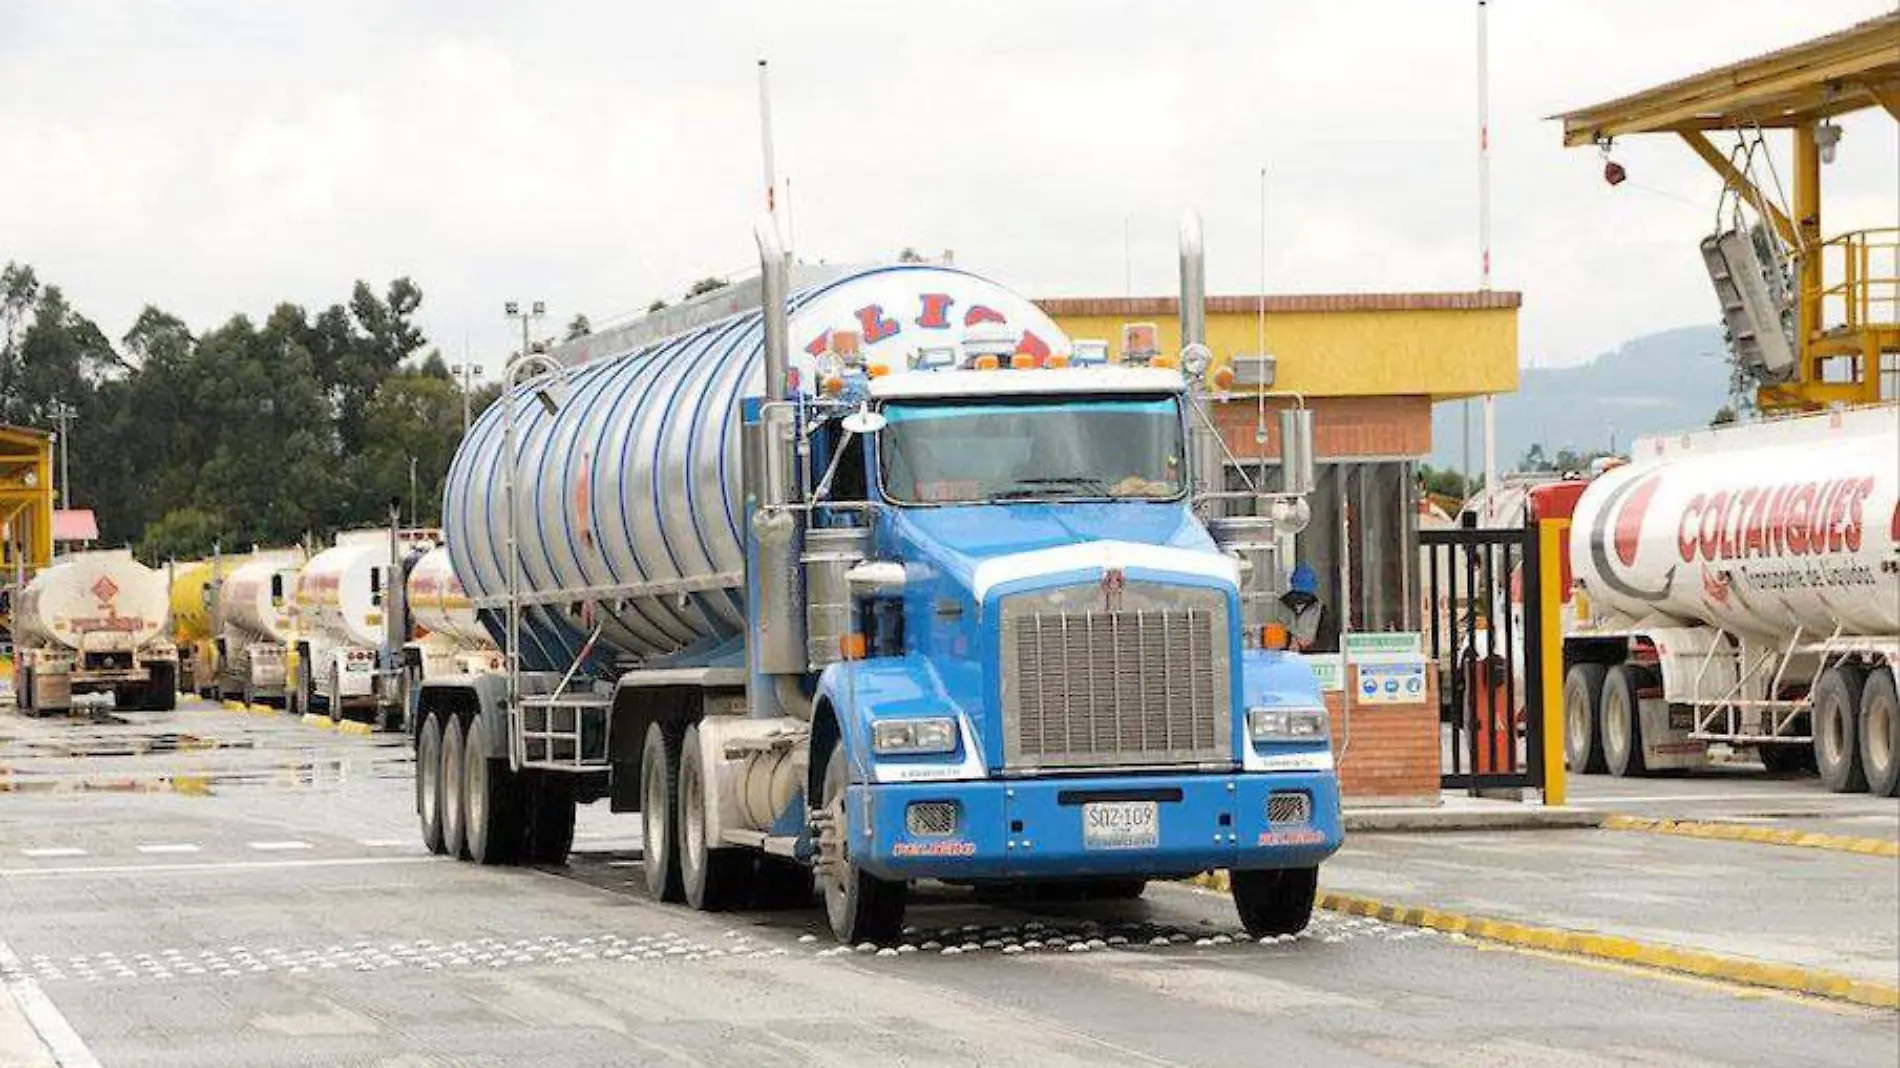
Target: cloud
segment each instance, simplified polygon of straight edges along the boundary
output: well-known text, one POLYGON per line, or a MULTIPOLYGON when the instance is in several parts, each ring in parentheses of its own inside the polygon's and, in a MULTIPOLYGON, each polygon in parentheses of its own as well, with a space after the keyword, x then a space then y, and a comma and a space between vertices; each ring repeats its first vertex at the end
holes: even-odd
MULTIPOLYGON (((946 249, 1034 294, 1172 291, 1174 219, 1189 204, 1206 217, 1213 290, 1249 293, 1260 277, 1259 168, 1268 168, 1267 276, 1274 290, 1468 289, 1478 280, 1473 5, 1354 0, 1323 4, 1063 2, 910 6, 873 3, 626 5, 460 3, 256 5, 235 0, 163 5, 12 3, 0 49, 0 257, 29 260, 116 335, 149 300, 205 328, 237 310, 261 315, 279 298, 314 305, 343 299, 352 280, 412 275, 425 289, 423 326, 454 357, 466 339, 492 367, 511 340, 503 300, 546 299, 555 324, 580 311, 598 320, 680 292, 696 277, 748 269, 761 192, 754 59, 773 59, 778 154, 802 255, 836 262, 889 257, 899 248, 946 249)), ((1618 149, 1633 181, 1608 190, 1591 151, 1565 149, 1547 115, 1834 29, 1885 10, 1885 0, 1734 1, 1715 19, 1706 3, 1495 0, 1491 6, 1495 282, 1524 290, 1523 355, 1542 364, 1578 361, 1641 332, 1716 318, 1694 247, 1714 219, 1715 180, 1673 142, 1632 140, 1618 149)), ((1895 126, 1882 115, 1852 122, 1829 180, 1829 227, 1894 224, 1895 126)))

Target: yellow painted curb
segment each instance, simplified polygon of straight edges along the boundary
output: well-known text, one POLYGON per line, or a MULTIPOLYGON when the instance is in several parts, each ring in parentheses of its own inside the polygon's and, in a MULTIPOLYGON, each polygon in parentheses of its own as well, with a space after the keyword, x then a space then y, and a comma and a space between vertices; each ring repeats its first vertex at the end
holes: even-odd
POLYGON ((241 702, 233 700, 225 700, 221 702, 221 706, 224 710, 241 712, 246 710, 246 706, 241 702))
MULTIPOLYGON (((1614 935, 1592 934, 1461 915, 1437 910, 1393 905, 1353 895, 1321 892, 1316 904, 1329 910, 1522 947, 1680 973, 1732 983, 1824 997, 1882 1009, 1900 1009, 1900 988, 1818 969, 1735 958, 1695 950, 1646 943, 1614 935)), ((1204 886, 1212 883, 1210 876, 1194 880, 1204 886)))
POLYGON ((1900 857, 1900 841, 1825 834, 1720 822, 1656 819, 1627 815, 1609 815, 1601 825, 1604 829, 1829 850, 1876 856, 1900 857))
POLYGON ((252 714, 259 715, 271 715, 275 714, 277 710, 269 705, 254 703, 248 706, 247 711, 252 714))
POLYGON ((335 725, 335 729, 342 733, 363 736, 374 734, 374 728, 372 724, 353 720, 346 720, 335 725))
POLYGON ((336 725, 326 716, 313 713, 307 713, 302 716, 301 722, 305 725, 327 730, 334 730, 336 725))

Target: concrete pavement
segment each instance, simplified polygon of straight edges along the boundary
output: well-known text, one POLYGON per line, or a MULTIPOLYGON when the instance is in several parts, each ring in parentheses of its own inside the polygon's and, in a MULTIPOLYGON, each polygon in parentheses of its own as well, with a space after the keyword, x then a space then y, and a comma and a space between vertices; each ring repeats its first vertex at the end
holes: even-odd
MULTIPOLYGON (((558 870, 483 869, 426 855, 416 840, 405 751, 396 739, 343 737, 281 719, 188 709, 152 722, 93 725, 0 719, 0 758, 15 792, 0 794, 0 936, 17 962, 0 981, 39 989, 102 1065, 541 1064, 983 1065, 1328 1064, 1878 1064, 1900 1057, 1895 1015, 1476 944, 1373 920, 1321 912, 1306 937, 1264 946, 1243 942, 1227 898, 1181 886, 1156 886, 1137 904, 1009 907, 978 906, 965 892, 929 887, 911 914, 910 951, 884 956, 835 951, 817 909, 709 916, 651 902, 641 889, 636 820, 584 808, 576 857, 558 870), (169 734, 201 741, 193 746, 138 741, 169 734)), ((1437 860, 1479 868, 1500 859, 1539 873, 1529 884, 1562 883, 1561 850, 1485 854, 1498 837, 1549 841, 1610 831, 1417 836, 1418 849, 1362 835, 1326 874, 1328 884, 1379 877, 1451 894, 1461 886, 1437 860)), ((1685 849, 1764 850, 1758 846, 1620 835, 1614 856, 1577 852, 1580 863, 1606 865, 1602 915, 1674 924, 1693 918, 1688 904, 1614 895, 1614 881, 1648 864, 1687 865, 1685 849)))

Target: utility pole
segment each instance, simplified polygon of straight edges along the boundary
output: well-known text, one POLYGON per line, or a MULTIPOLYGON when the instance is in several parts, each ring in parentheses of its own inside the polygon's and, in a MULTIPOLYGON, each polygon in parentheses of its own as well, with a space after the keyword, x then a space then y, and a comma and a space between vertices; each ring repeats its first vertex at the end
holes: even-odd
POLYGON ((523 357, 529 355, 533 349, 531 338, 532 324, 545 316, 546 308, 544 301, 532 301, 527 311, 523 311, 519 302, 510 301, 505 303, 505 313, 508 318, 520 320, 522 329, 522 346, 520 352, 523 357))
POLYGON ((411 454, 409 458, 409 492, 411 519, 410 528, 419 529, 419 520, 417 486, 417 458, 411 454))
POLYGON ((55 499, 57 508, 66 509, 72 508, 70 478, 70 426, 78 414, 76 408, 64 401, 56 400, 51 403, 50 418, 59 425, 58 435, 61 457, 61 471, 55 499))

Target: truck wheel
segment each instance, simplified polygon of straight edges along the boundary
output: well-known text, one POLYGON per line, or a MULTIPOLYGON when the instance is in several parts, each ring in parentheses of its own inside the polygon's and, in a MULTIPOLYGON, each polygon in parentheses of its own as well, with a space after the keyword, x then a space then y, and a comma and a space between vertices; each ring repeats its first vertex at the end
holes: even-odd
POLYGON ((684 898, 678 852, 677 809, 680 745, 680 735, 670 726, 654 723, 649 725, 642 753, 642 817, 643 865, 648 891, 654 899, 665 902, 678 902, 684 898))
POLYGON ((505 761, 489 758, 486 740, 487 722, 485 717, 477 716, 470 720, 464 740, 465 754, 463 773, 464 797, 464 831, 469 856, 476 864, 491 865, 514 863, 523 840, 519 784, 505 761))
POLYGON ((819 844, 821 867, 820 879, 829 924, 836 938, 844 944, 894 941, 901 933, 908 889, 907 883, 885 881, 861 869, 850 857, 850 835, 844 800, 848 774, 843 744, 834 747, 828 759, 823 784, 823 821, 819 844))
POLYGON ((1607 770, 1616 777, 1634 777, 1646 774, 1638 698, 1636 692, 1636 673, 1627 665, 1619 664, 1608 669, 1604 677, 1599 716, 1603 754, 1607 770))
POLYGON ((524 854, 528 862, 539 865, 557 866, 566 864, 573 845, 576 815, 576 802, 571 788, 551 773, 542 772, 535 775, 529 790, 529 806, 525 815, 526 831, 524 854))
POLYGON ((442 749, 440 791, 444 847, 448 856, 468 858, 466 833, 464 789, 465 735, 462 718, 458 715, 451 715, 445 729, 442 749))
POLYGON ((1888 667, 1880 667, 1870 674, 1862 690, 1859 726, 1862 768, 1871 794, 1885 797, 1900 796, 1900 688, 1896 687, 1893 671, 1888 667))
POLYGON ((1254 938, 1294 934, 1304 930, 1309 924, 1316 894, 1318 868, 1236 871, 1230 873, 1231 892, 1243 927, 1254 938))
POLYGON ((742 900, 752 858, 745 850, 717 848, 708 836, 706 802, 708 779, 701 750, 699 727, 695 725, 687 727, 682 741, 677 789, 677 809, 679 824, 679 864, 685 901, 699 911, 721 911, 733 907, 742 900))
POLYGON ((14 683, 16 706, 16 711, 24 715, 33 715, 35 711, 33 700, 33 684, 32 671, 28 668, 16 665, 14 683))
POLYGON ((415 769, 416 803, 423 842, 430 852, 438 855, 446 852, 442 819, 441 766, 443 742, 441 717, 431 714, 426 718, 416 744, 415 769))
POLYGON ((1860 709, 1866 675, 1858 666, 1841 662, 1825 672, 1813 690, 1811 717, 1815 758, 1822 783, 1833 793, 1864 792, 1868 787, 1861 761, 1859 729, 1860 709))
POLYGON ((1599 715, 1606 668, 1600 663, 1579 663, 1571 666, 1566 674, 1563 696, 1565 757, 1568 767, 1578 774, 1602 774, 1606 769, 1599 715))

